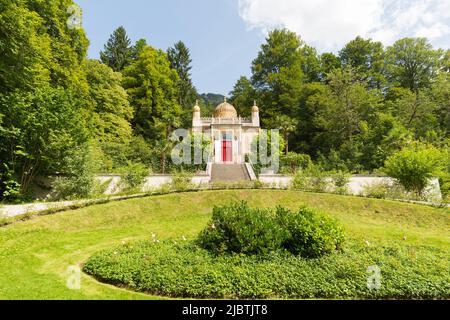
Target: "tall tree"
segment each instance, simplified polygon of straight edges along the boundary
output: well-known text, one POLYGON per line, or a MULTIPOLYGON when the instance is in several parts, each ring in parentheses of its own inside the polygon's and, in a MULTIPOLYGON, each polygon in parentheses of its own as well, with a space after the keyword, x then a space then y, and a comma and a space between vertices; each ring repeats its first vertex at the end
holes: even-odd
POLYGON ((172 68, 177 71, 179 78, 178 86, 179 90, 178 103, 183 107, 184 115, 184 124, 186 125, 190 122, 191 112, 192 107, 198 95, 196 90, 192 82, 191 78, 192 60, 190 56, 190 51, 182 41, 179 41, 172 47, 167 50, 168 59, 172 68))
POLYGON ((125 90, 122 86, 122 75, 96 60, 88 60, 85 64, 85 66, 89 88, 88 100, 92 113, 92 117, 90 117, 91 137, 101 142, 127 143, 130 141, 132 133, 130 121, 133 115, 133 110, 130 105, 128 100, 128 96, 125 90))
POLYGON ((344 66, 353 68, 359 75, 361 80, 367 82, 370 89, 371 88, 382 89, 385 83, 384 68, 384 50, 381 42, 375 42, 370 39, 364 39, 358 36, 357 38, 347 43, 343 49, 339 52, 339 56, 344 66))
POLYGON ((9 94, 0 99, 0 113, 5 114, 0 132, 0 158, 2 162, 8 164, 19 178, 22 193, 27 192, 31 184, 38 175, 64 173, 67 156, 73 151, 84 147, 88 137, 80 111, 80 104, 68 91, 61 88, 55 89, 48 87, 36 89, 32 92, 23 93, 17 92, 9 94))
POLYGON ((251 112, 251 107, 257 98, 256 93, 250 81, 247 77, 242 76, 236 83, 233 88, 233 89, 230 93, 230 102, 235 106, 238 113, 243 116, 250 116, 251 112))
POLYGON ((321 80, 321 61, 316 49, 312 47, 307 45, 303 45, 300 50, 302 58, 302 70, 304 74, 304 82, 308 83, 313 82, 317 82, 321 80))
POLYGON ((126 90, 129 96, 130 103, 134 109, 134 117, 132 121, 134 132, 138 135, 142 135, 148 141, 158 141, 162 139, 166 139, 172 129, 176 127, 179 122, 182 111, 178 101, 178 86, 179 78, 177 72, 171 68, 166 53, 149 46, 146 46, 142 51, 139 57, 129 66, 123 72, 124 76, 123 83, 126 90), (161 125, 160 121, 164 121, 167 128, 161 125))
POLYGON ((130 63, 132 50, 131 49, 131 41, 128 36, 123 26, 121 26, 115 30, 104 47, 104 51, 100 52, 100 58, 102 62, 112 68, 114 71, 119 72, 121 71, 130 63))
POLYGON ((442 54, 442 50, 434 50, 432 46, 426 38, 405 38, 397 41, 387 49, 387 69, 388 77, 392 85, 407 88, 416 93, 418 90, 429 86, 436 75, 440 65, 439 60, 442 54))
POLYGON ((298 104, 297 100, 300 92, 304 74, 302 68, 302 55, 301 50, 302 42, 299 38, 296 33, 283 29, 270 32, 257 57, 252 64, 252 83, 256 90, 260 98, 262 107, 261 113, 262 123, 267 127, 272 127, 275 125, 274 120, 278 113, 289 115, 293 114, 293 107, 298 104))
POLYGON ((337 56, 332 53, 326 52, 327 53, 323 53, 320 57, 321 67, 321 81, 325 82, 327 78, 327 75, 336 69, 338 69, 342 67, 341 61, 340 60, 337 56))
POLYGON ((24 0, 24 4, 31 10, 37 13, 41 18, 43 22, 42 31, 46 33, 51 39, 51 52, 52 60, 48 67, 50 74, 52 86, 61 86, 65 88, 70 88, 77 96, 81 96, 87 92, 87 84, 83 67, 83 63, 86 58, 89 42, 82 27, 80 26, 68 28, 68 20, 70 17, 69 8, 78 8, 73 0, 38 1, 34 0, 24 0))
POLYGON ((75 3, 71 0, 40 1, 30 0, 13 1, 9 0, 1 0, 0 21, 0 84, 0 92, 10 92, 16 89, 29 90, 49 84, 53 86, 60 86, 71 89, 75 92, 81 93, 87 91, 87 85, 82 67, 82 63, 86 56, 88 43, 84 30, 80 27, 71 29, 67 27, 68 15, 67 10, 75 3))
POLYGON ((130 52, 130 60, 133 61, 137 60, 145 47, 147 46, 147 41, 144 39, 139 39, 131 49, 130 52))

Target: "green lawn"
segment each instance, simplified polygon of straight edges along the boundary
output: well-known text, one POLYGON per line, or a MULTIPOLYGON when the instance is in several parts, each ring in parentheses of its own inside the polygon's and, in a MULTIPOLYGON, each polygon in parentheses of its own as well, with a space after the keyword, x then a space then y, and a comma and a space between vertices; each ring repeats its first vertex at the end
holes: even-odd
POLYGON ((158 298, 128 291, 100 283, 86 275, 82 275, 81 290, 69 290, 66 286, 66 271, 68 266, 83 263, 94 253, 100 250, 118 245, 124 240, 150 239, 153 232, 159 239, 189 237, 194 237, 208 222, 213 204, 219 204, 234 200, 246 200, 253 206, 273 207, 278 204, 294 209, 303 203, 328 213, 339 219, 351 241, 364 243, 367 239, 372 246, 395 244, 435 248, 441 250, 450 249, 450 224, 449 209, 440 209, 417 205, 389 201, 324 194, 315 194, 292 191, 252 190, 230 190, 175 194, 122 201, 39 217, 0 228, 0 299, 147 299, 158 298))

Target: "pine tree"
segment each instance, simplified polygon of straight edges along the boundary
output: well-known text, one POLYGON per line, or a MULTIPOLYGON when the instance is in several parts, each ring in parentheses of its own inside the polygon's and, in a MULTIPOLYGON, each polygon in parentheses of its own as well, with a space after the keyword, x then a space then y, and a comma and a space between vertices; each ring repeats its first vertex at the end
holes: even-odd
POLYGON ((111 67, 114 71, 119 72, 123 70, 125 66, 129 65, 131 58, 131 42, 125 30, 122 26, 117 29, 114 32, 110 37, 107 43, 104 47, 104 51, 100 52, 100 58, 103 63, 111 67))
POLYGON ((192 60, 190 57, 190 51, 181 40, 175 44, 173 48, 169 48, 167 52, 168 58, 170 62, 172 68, 176 70, 178 74, 180 79, 179 84, 179 104, 186 110, 190 111, 194 102, 197 97, 197 92, 192 82, 190 72, 192 68, 191 64, 192 60))

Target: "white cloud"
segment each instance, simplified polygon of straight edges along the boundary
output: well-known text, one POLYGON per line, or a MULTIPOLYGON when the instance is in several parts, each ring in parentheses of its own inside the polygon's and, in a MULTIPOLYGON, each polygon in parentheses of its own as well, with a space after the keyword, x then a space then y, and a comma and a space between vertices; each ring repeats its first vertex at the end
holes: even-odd
POLYGON ((307 0, 239 0, 239 11, 240 15, 250 28, 260 28, 265 34, 268 30, 278 27, 285 27, 296 32, 308 43, 317 47, 321 50, 338 50, 347 42, 359 35, 381 41, 387 45, 402 37, 411 36, 415 37, 420 36, 428 37, 435 45, 448 47, 450 43, 450 0, 307 0))

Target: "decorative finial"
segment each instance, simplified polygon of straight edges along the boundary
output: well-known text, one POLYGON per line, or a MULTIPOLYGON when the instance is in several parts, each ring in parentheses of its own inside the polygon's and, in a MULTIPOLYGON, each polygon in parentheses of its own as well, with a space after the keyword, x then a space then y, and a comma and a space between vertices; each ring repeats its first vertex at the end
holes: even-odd
POLYGON ((224 97, 224 102, 227 103, 227 97, 224 97))
POLYGON ((256 100, 254 100, 254 106, 257 106, 256 100))
POLYGON ((195 106, 199 106, 198 105, 199 100, 197 98, 195 106))

